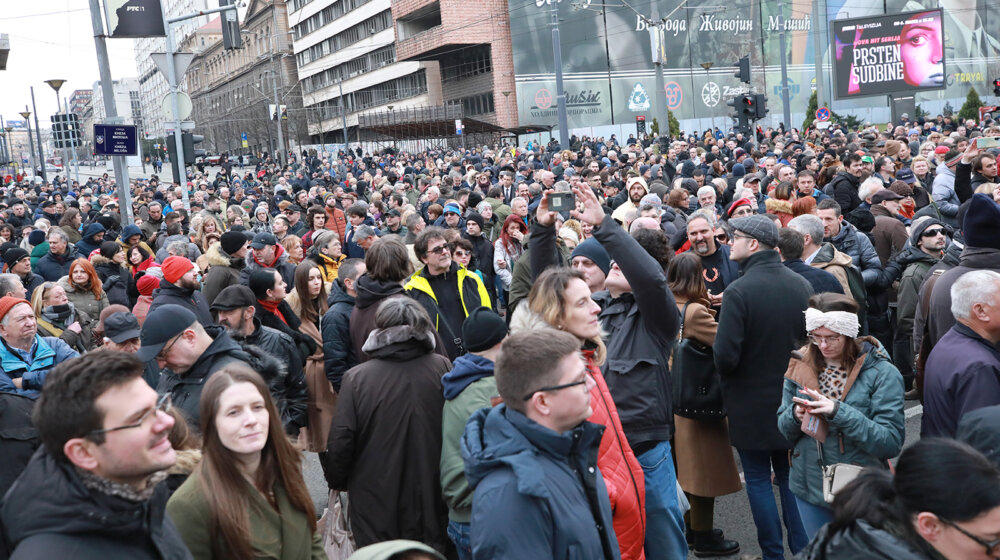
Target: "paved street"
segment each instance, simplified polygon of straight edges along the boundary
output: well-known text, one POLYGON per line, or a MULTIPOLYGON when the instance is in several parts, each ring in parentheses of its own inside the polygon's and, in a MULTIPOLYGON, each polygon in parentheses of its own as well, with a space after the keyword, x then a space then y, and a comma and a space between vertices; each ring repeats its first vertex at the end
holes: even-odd
MULTIPOLYGON (((716 527, 724 530, 727 537, 738 541, 741 545, 741 553, 727 558, 737 559, 746 555, 753 557, 760 554, 756 539, 756 532, 752 519, 748 502, 744 492, 741 492, 717 499, 715 513, 716 527)), ((325 482, 316 454, 307 452, 304 468, 304 474, 319 515, 326 506, 327 495, 325 482)), ((907 401, 906 436, 905 447, 914 443, 919 439, 920 423, 922 407, 914 401, 907 401)), ((791 553, 786 551, 786 557, 791 558, 791 553)), ((695 558, 692 552, 688 558, 695 558)))

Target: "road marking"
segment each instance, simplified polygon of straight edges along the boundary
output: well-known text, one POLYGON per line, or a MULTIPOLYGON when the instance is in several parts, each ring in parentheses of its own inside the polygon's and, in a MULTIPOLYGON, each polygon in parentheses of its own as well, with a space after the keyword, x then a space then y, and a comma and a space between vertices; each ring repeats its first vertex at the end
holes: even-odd
POLYGON ((908 419, 918 415, 921 415, 923 411, 923 406, 919 404, 917 405, 905 410, 905 418, 908 419))

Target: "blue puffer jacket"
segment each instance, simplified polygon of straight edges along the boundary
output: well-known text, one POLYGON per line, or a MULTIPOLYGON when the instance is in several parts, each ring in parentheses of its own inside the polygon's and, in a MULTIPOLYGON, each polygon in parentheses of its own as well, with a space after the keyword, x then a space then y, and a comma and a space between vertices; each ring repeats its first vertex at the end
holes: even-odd
MULTIPOLYGON (((904 439, 904 390, 902 377, 879 342, 873 337, 862 337, 862 353, 848 377, 843 396, 835 413, 829 420, 829 431, 823 446, 824 464, 846 463, 887 468, 887 460, 900 453, 904 439)), ((813 504, 828 507, 823 498, 822 479, 816 441, 801 431, 801 422, 795 419, 793 397, 800 396, 798 386, 818 390, 818 373, 810 363, 811 345, 802 351, 804 359, 792 358, 785 376, 782 403, 777 413, 778 427, 788 440, 794 442, 791 458, 790 488, 795 495, 813 504)))
POLYGON ((588 560, 618 559, 620 555, 612 524, 612 514, 605 484, 595 462, 604 427, 585 422, 571 431, 559 434, 532 421, 520 413, 501 405, 495 408, 478 410, 467 422, 461 445, 467 479, 474 492, 471 540, 474 560, 493 560, 537 558, 588 560))
POLYGON ((831 242, 837 250, 850 256, 854 266, 860 270, 866 286, 870 287, 876 284, 879 280, 882 270, 881 262, 875 249, 868 236, 860 232, 851 224, 845 221, 841 221, 841 231, 831 239, 824 239, 831 242))
POLYGON ((25 352, 13 349, 5 343, 0 343, 0 370, 5 375, 0 375, 0 392, 14 393, 26 396, 30 398, 38 398, 48 373, 56 365, 67 359, 78 357, 78 353, 62 340, 54 337, 42 337, 36 334, 34 343, 30 352, 25 352), (14 384, 13 379, 22 377, 22 386, 19 390, 14 384), (26 358, 32 359, 30 365, 26 358))

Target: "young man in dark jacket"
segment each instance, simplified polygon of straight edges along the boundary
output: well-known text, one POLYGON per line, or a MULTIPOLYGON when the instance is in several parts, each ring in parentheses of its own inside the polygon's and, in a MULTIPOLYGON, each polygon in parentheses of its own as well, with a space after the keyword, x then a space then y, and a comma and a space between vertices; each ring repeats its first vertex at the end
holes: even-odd
POLYGON ((226 288, 240 283, 240 274, 246 263, 245 259, 248 245, 248 241, 242 232, 228 231, 221 235, 220 242, 209 247, 205 254, 211 267, 204 276, 202 292, 210 307, 217 296, 226 288))
POLYGON ((113 558, 143 558, 171 560, 188 560, 192 558, 171 519, 164 513, 169 491, 163 481, 177 457, 167 438, 175 420, 167 414, 172 402, 157 395, 142 378, 143 364, 129 353, 98 351, 60 365, 48 377, 44 392, 34 412, 34 422, 43 445, 6 496, 0 516, 14 558, 71 558, 85 560, 103 560, 113 558))
POLYGON ((358 278, 366 272, 365 262, 360 259, 347 259, 339 265, 337 279, 333 282, 328 300, 329 308, 321 320, 325 372, 335 391, 339 393, 343 375, 359 362, 351 343, 351 332, 350 321, 355 305, 358 278))
POLYGON ((579 350, 579 340, 563 331, 533 331, 511 335, 503 344, 495 369, 496 386, 505 404, 479 410, 469 419, 460 445, 469 485, 474 489, 471 523, 471 543, 474 559, 557 558, 572 550, 578 559, 609 560, 620 558, 607 491, 596 460, 603 429, 585 420, 591 415, 589 377, 579 350))

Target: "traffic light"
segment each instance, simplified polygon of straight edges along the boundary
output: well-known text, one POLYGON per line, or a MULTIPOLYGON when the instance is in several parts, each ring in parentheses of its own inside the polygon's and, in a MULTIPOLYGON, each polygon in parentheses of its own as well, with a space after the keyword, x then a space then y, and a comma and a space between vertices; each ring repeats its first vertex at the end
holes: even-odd
POLYGON ((195 145, 202 143, 204 140, 204 135, 197 135, 186 132, 182 132, 182 136, 185 164, 194 164, 197 157, 205 157, 206 153, 205 149, 196 149, 195 145))
POLYGON ((757 93, 759 94, 754 94, 755 102, 755 118, 758 120, 762 119, 766 117, 768 112, 766 105, 767 99, 765 94, 757 93))
POLYGON ((738 96, 740 104, 739 106, 742 116, 743 114, 748 121, 751 121, 757 118, 756 97, 754 94, 746 94, 738 96))
POLYGON ((733 120, 737 122, 735 129, 738 131, 742 131, 747 127, 748 119, 746 113, 742 110, 742 106, 744 95, 738 95, 727 101, 727 105, 733 108, 733 112, 729 115, 733 120))
POLYGON ((1000 96, 1000 79, 995 79, 993 82, 993 87, 994 95, 999 96, 1000 96))
MULTIPOLYGON (((221 25, 222 29, 224 50, 242 49, 242 41, 237 11, 234 5, 233 9, 224 11, 221 15, 221 25)), ((220 9, 234 4, 233 0, 219 0, 220 9)))
POLYGON ((751 83, 750 70, 750 61, 748 56, 744 56, 735 64, 733 66, 738 68, 734 75, 741 82, 749 84, 751 83))

